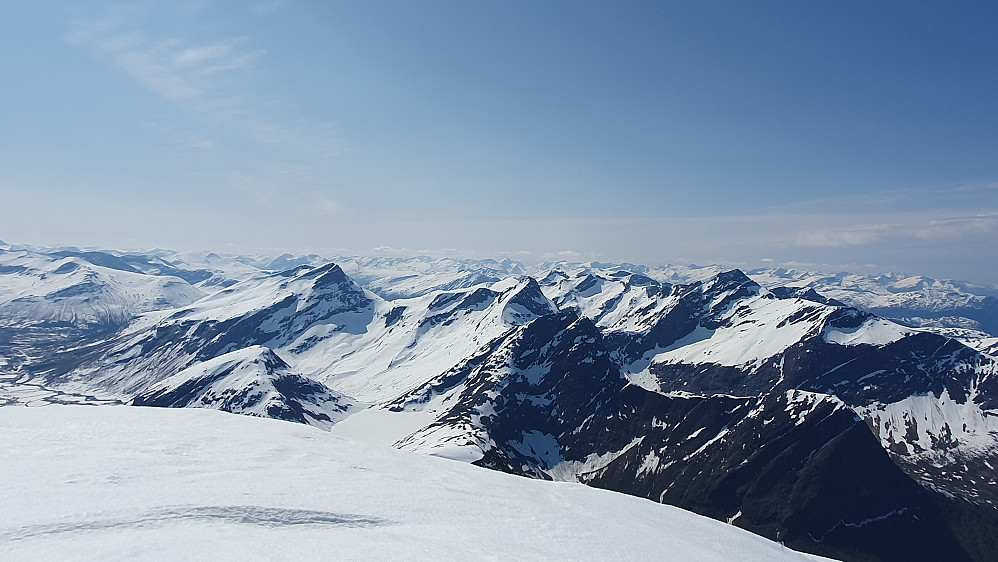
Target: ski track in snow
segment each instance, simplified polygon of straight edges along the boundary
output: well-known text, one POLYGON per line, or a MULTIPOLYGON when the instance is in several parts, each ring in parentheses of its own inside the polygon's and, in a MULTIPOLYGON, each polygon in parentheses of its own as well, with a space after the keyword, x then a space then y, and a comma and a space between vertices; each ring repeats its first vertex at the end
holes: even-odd
POLYGON ((312 510, 256 506, 176 506, 155 509, 133 515, 92 513, 76 517, 66 516, 70 521, 53 524, 32 525, 16 528, 10 531, 0 531, 0 541, 8 540, 14 541, 49 535, 92 532, 125 529, 137 529, 165 525, 179 521, 218 522, 242 525, 256 525, 266 527, 297 526, 302 525, 364 527, 391 524, 387 520, 350 514, 344 514, 312 510))

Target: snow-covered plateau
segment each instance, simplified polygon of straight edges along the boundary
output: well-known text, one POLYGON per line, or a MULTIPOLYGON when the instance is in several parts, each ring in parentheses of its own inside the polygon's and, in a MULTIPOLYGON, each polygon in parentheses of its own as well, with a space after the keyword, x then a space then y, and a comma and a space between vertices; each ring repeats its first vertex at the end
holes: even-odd
POLYGON ((578 484, 544 482, 521 478, 452 461, 358 443, 307 426, 203 410, 120 407, 51 406, 42 408, 0 407, 0 505, 0 558, 7 560, 114 560, 118 559, 187 560, 636 560, 799 561, 816 560, 740 529, 680 509, 578 484))

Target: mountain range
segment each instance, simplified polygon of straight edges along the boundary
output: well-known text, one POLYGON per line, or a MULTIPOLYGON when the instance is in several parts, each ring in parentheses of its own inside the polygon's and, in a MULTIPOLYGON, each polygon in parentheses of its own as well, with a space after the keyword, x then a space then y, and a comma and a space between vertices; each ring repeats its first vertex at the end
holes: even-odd
POLYGON ((0 255, 0 403, 125 403, 142 406, 209 408, 308 424, 331 432, 538 479, 578 482, 681 507, 737 526, 804 552, 850 560, 994 560, 998 555, 998 358, 998 290, 965 283, 901 275, 826 274, 788 269, 732 270, 719 267, 551 263, 528 266, 509 260, 287 256, 260 258, 155 251, 139 253, 5 246, 0 255))

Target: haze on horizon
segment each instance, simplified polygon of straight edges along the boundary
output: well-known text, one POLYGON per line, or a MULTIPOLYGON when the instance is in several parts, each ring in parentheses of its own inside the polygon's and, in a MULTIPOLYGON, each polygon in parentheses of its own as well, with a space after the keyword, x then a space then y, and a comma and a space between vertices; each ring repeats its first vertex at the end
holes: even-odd
POLYGON ((242 252, 386 253, 510 257, 527 262, 561 258, 648 263, 721 263, 744 266, 792 264, 822 268, 898 271, 998 284, 998 4, 990 2, 669 2, 624 4, 554 1, 541 3, 218 1, 35 2, 12 0, 0 7, 0 67, 6 79, 0 95, 5 117, 0 133, 0 239, 13 243, 242 252))

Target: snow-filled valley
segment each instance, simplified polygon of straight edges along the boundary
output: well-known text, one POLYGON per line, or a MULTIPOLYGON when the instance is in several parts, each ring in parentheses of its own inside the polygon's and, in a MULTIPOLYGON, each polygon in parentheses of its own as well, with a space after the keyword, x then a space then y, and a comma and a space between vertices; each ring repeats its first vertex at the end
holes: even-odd
MULTIPOLYGON (((162 430, 158 454, 185 458, 259 482, 271 445, 244 440, 223 463, 206 443, 170 446, 169 441, 213 434, 205 427, 232 417, 189 409, 213 409, 266 420, 232 421, 232 436, 282 431, 302 446, 284 453, 309 465, 307 448, 315 444, 316 464, 326 464, 322 453, 396 455, 399 471, 355 463, 394 482, 413 461, 479 475, 478 467, 560 483, 530 482, 531 490, 580 490, 579 483, 636 496, 636 513, 669 503, 802 551, 849 560, 993 559, 998 549, 998 368, 988 316, 994 299, 987 290, 956 282, 900 276, 829 276, 799 271, 556 263, 527 267, 512 261, 399 258, 242 257, 201 254, 104 252, 6 246, 0 252, 0 406, 0 414, 15 416, 80 416, 78 423, 109 439, 98 446, 119 455, 115 439, 138 441, 155 437, 115 433, 118 416, 137 427, 165 413, 146 408, 90 408, 107 414, 81 413, 70 404, 125 404, 184 409, 162 430), (239 469, 239 459, 257 459, 239 469)), ((331 527, 330 535, 410 537, 410 527, 329 523, 355 517, 391 521, 383 509, 239 502, 230 494, 207 506, 184 496, 171 503, 167 493, 154 504, 107 506, 99 518, 76 524, 18 520, 10 525, 82 541, 90 530, 121 546, 135 530, 171 534, 177 526, 228 525, 240 517, 283 537, 331 527)), ((590 505, 557 500, 532 523, 542 530, 559 506, 599 519, 605 492, 590 505)), ((491 534, 469 557, 565 558, 551 550, 486 552, 498 539, 491 534)), ((599 548, 556 526, 560 546, 584 545, 572 558, 602 559, 599 548)), ((274 467, 322 491, 310 467, 291 468, 274 452, 274 467)), ((309 496, 305 489, 268 481, 281 498, 309 496)), ((508 523, 490 523, 530 542, 534 534, 508 523)), ((462 497, 498 501, 489 493, 447 488, 462 497)), ((462 559, 460 547, 441 547, 436 558, 462 559)), ((331 469, 325 485, 360 476, 331 469)), ((125 480, 113 475, 103 485, 130 493, 125 480)), ((466 505, 474 519, 503 510, 466 505)), ((24 432, 16 451, 39 455, 24 432)), ((37 543, 9 530, 12 548, 37 543)), ((234 494, 243 477, 220 487, 234 494)), ((198 475, 168 462, 184 478, 198 475)))

